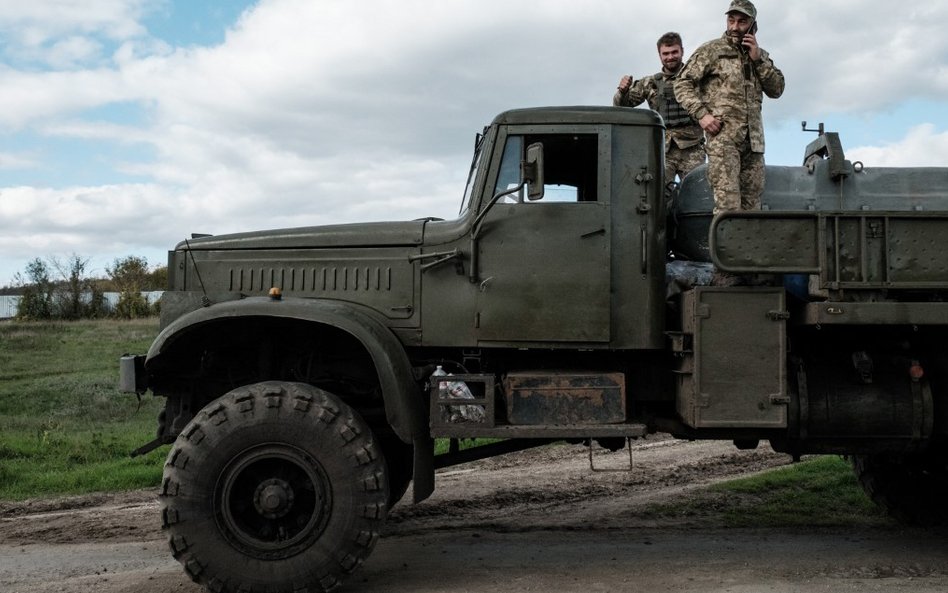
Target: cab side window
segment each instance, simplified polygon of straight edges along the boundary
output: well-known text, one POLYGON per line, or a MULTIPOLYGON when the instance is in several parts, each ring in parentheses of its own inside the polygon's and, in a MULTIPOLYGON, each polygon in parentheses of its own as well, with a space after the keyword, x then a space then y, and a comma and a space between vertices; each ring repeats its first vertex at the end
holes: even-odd
MULTIPOLYGON (((537 203, 562 202, 597 202, 598 140, 596 134, 530 134, 508 136, 501 163, 501 168, 495 188, 495 194, 517 186, 519 181, 520 165, 526 147, 535 142, 541 142, 544 148, 545 172, 545 197, 537 203)), ((506 202, 525 202, 522 192, 510 195, 506 202)))

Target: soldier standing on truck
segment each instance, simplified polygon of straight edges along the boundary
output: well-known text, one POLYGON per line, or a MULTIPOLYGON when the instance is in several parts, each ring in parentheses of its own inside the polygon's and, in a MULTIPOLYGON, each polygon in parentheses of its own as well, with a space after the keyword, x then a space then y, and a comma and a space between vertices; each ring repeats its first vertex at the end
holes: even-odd
POLYGON ((675 32, 668 32, 658 39, 657 48, 662 67, 661 72, 635 81, 628 75, 622 76, 613 99, 613 106, 636 107, 646 100, 652 109, 661 115, 666 125, 665 142, 665 181, 670 182, 677 176, 682 180, 692 169, 705 162, 703 131, 696 121, 677 101, 672 84, 675 76, 683 66, 683 46, 681 36, 675 32))
POLYGON ((772 98, 781 97, 785 87, 784 75, 775 66, 768 53, 759 46, 756 38, 757 24, 757 10, 749 0, 733 0, 726 13, 726 31, 724 35, 699 47, 680 71, 674 82, 674 92, 681 104, 705 132, 708 157, 708 177, 714 193, 714 212, 733 210, 754 210, 760 208, 760 198, 764 188, 764 136, 761 111, 763 93, 772 98))

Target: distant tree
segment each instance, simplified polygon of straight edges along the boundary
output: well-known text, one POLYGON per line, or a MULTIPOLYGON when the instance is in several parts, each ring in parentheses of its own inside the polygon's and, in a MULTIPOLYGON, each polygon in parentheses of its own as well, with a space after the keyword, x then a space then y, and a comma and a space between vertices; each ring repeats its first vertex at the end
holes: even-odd
POLYGON ((64 262, 52 256, 45 260, 37 258, 28 263, 24 274, 16 273, 15 282, 19 287, 21 297, 17 308, 17 318, 26 320, 73 319, 100 317, 106 312, 106 305, 104 295, 93 279, 87 277, 86 272, 89 260, 74 254, 64 262), (53 270, 59 275, 58 279, 53 278, 53 270))
POLYGON ((86 272, 90 261, 74 254, 64 262, 54 258, 49 258, 52 264, 59 274, 62 280, 54 291, 54 304, 60 318, 72 320, 83 318, 95 318, 103 316, 107 310, 104 295, 94 279, 88 278, 86 272))
POLYGON ((159 266, 152 271, 149 275, 148 290, 159 291, 167 290, 168 280, 168 270, 167 266, 159 266))
POLYGON ((28 263, 25 270, 25 277, 18 272, 15 276, 14 283, 20 287, 20 293, 21 297, 18 304, 16 318, 24 320, 47 320, 53 318, 53 293, 54 285, 51 279, 49 267, 43 260, 36 258, 28 263))
POLYGON ((114 260, 112 267, 106 269, 115 288, 119 293, 119 300, 114 310, 114 315, 120 318, 129 319, 150 316, 152 312, 147 300, 141 292, 149 288, 150 278, 147 261, 144 257, 128 256, 124 258, 114 260))

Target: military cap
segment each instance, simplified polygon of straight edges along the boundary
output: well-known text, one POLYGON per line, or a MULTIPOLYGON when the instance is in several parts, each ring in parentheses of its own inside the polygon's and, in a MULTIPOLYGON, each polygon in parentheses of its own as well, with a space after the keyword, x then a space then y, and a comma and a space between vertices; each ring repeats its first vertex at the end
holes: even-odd
POLYGON ((729 8, 726 12, 727 15, 733 12, 738 12, 746 15, 753 19, 757 19, 757 12, 755 7, 750 0, 732 0, 729 8))

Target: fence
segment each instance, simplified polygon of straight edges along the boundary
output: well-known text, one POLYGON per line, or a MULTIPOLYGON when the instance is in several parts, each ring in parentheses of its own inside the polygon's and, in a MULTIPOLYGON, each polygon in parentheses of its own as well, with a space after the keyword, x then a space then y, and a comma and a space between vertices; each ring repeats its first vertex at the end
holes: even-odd
MULTIPOLYGON (((0 295, 0 319, 9 319, 16 316, 18 304, 21 297, 16 295, 0 295)), ((106 292, 104 295, 107 310, 112 311, 119 301, 120 293, 116 292, 106 292)), ((164 291, 145 291, 140 293, 145 297, 149 304, 155 303, 162 295, 164 291)))

